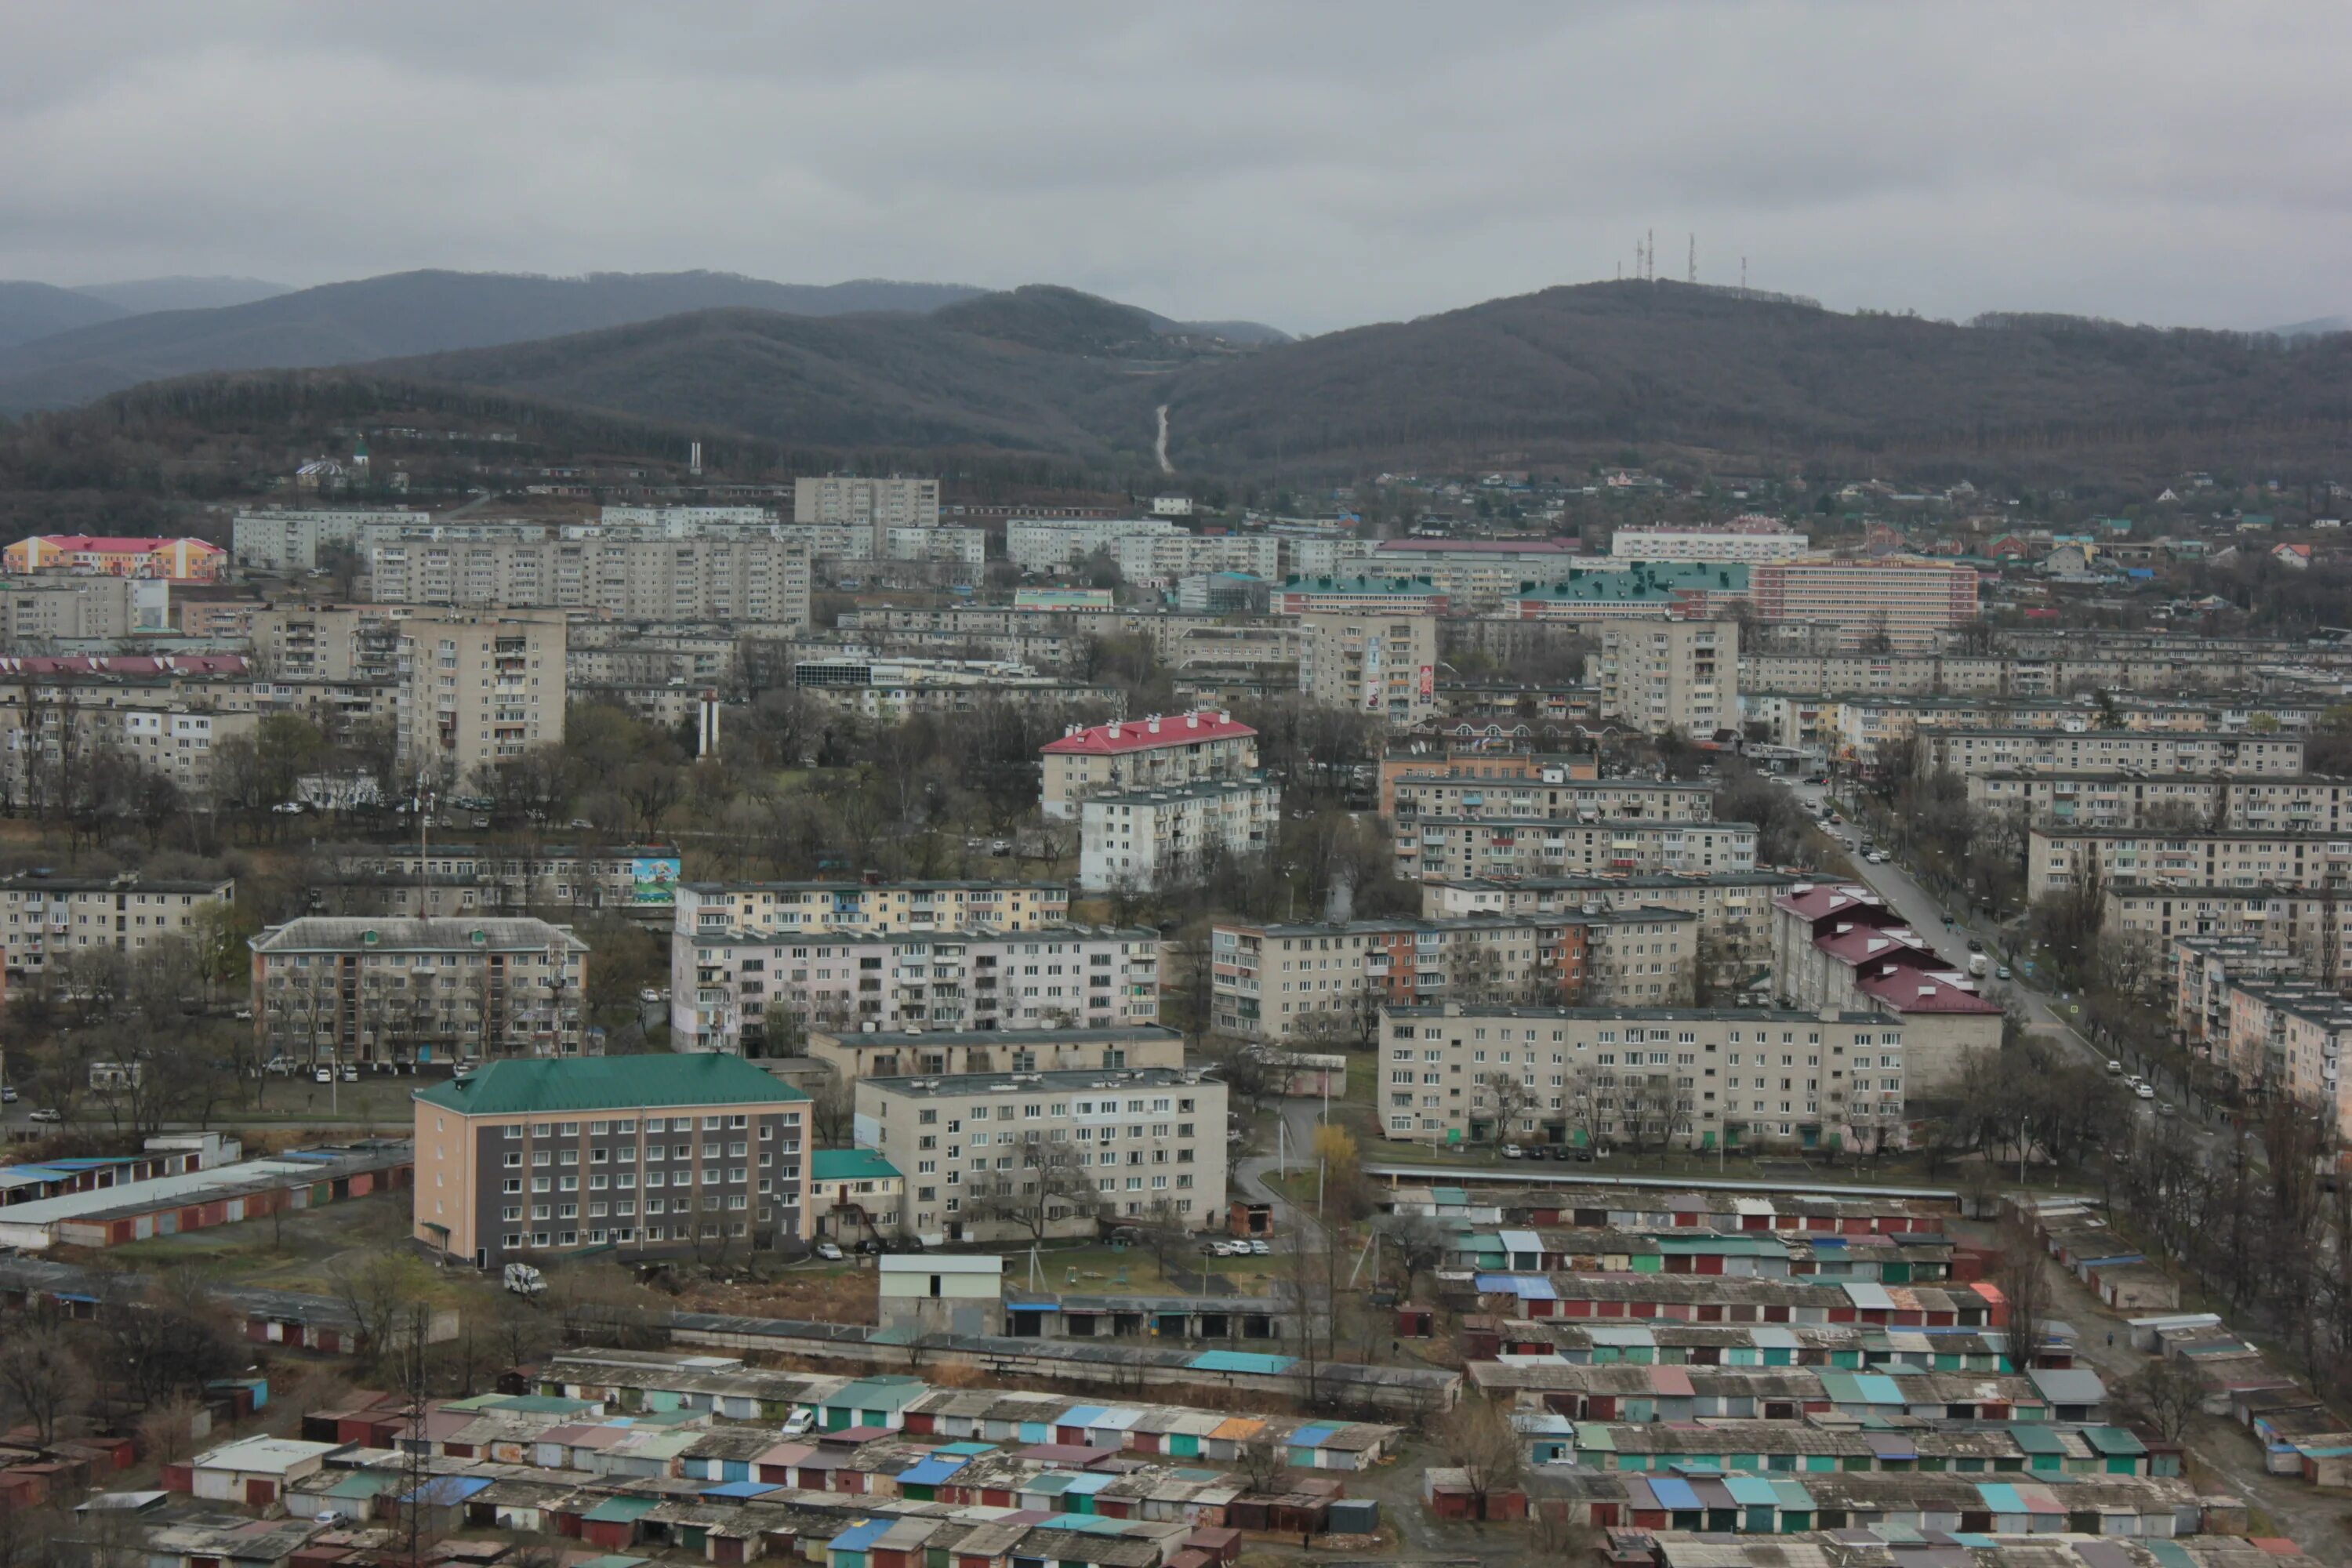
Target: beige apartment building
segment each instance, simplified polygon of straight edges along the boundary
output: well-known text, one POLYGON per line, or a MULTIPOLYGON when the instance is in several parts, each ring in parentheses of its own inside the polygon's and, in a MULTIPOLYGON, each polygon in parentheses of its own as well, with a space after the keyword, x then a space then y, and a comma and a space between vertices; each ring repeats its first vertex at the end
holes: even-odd
POLYGON ((2116 772, 2000 771, 1970 775, 1966 784, 1970 808, 2000 811, 2031 823, 2106 828, 2135 828, 2153 826, 2224 831, 2335 833, 2352 828, 2352 781, 2316 775, 2230 774, 2191 775, 2116 772))
POLYGON ((1143 1068, 1180 1068, 1185 1064, 1182 1035, 1153 1025, 1116 1026, 1090 1026, 1024 1031, 933 1029, 875 1031, 814 1028, 806 1034, 805 1054, 828 1065, 836 1079, 845 1083, 871 1078, 1022 1074, 1047 1071, 1096 1072, 1143 1068))
POLYGON ((2352 1121, 2352 1090, 2341 1063, 2346 1043, 2352 1038, 2352 1003, 2331 989, 2248 981, 2230 986, 2226 1046, 2219 1058, 2243 1089, 2292 1099, 2321 1111, 2334 1136, 2341 1142, 2352 1121))
POLYGON ((1701 958, 1714 966, 1708 978, 1719 994, 1735 990, 1769 965, 1772 954, 1770 902, 1800 879, 1787 873, 1759 869, 1696 874, 1654 873, 1616 876, 1534 877, 1509 879, 1450 879, 1423 883, 1422 914, 1429 919, 1489 913, 1512 915, 1557 914, 1591 909, 1663 908, 1695 916, 1701 958))
POLYGON ((401 623, 411 612, 406 605, 369 605, 330 607, 283 605, 254 611, 249 632, 256 668, 275 680, 392 680, 398 676, 401 623))
POLYGON ((1226 1086, 1189 1069, 1144 1068, 860 1079, 856 1087, 856 1142, 876 1151, 907 1179, 900 1228, 926 1244, 1026 1242, 1036 1237, 1095 1237, 1103 1220, 1162 1222, 1189 1231, 1221 1222, 1226 1207, 1226 1086))
POLYGON ((940 523, 940 489, 937 479, 829 475, 796 478, 794 484, 793 521, 796 525, 842 527, 866 530, 872 542, 870 556, 875 559, 888 558, 888 531, 892 529, 935 529, 940 523))
POLYGON ((2252 774, 2284 777, 2305 776, 2305 747, 2301 739, 2282 734, 2202 731, 2103 730, 2086 731, 2005 728, 1931 728, 1924 721, 1917 729, 1923 769, 1963 775, 2024 770, 2062 773, 2141 771, 2150 774, 2252 774))
POLYGON ((1479 777, 1469 771, 1475 763, 1464 762, 1459 772, 1433 769, 1399 772, 1388 782, 1393 796, 1392 816, 1402 826, 1423 816, 1496 816, 1598 820, 1652 819, 1685 822, 1707 821, 1714 816, 1716 786, 1702 783, 1666 783, 1579 777, 1565 761, 1538 757, 1528 777, 1479 777))
POLYGON ((1303 637, 1299 667, 1299 688, 1316 702, 1381 715, 1393 729, 1404 729, 1437 712, 1435 691, 1439 624, 1435 615, 1365 611, 1309 612, 1297 617, 1303 637))
POLYGON ((733 931, 753 937, 764 933, 831 930, 890 932, 988 928, 1019 931, 1067 923, 1070 893, 1066 884, 938 880, 893 883, 788 881, 745 883, 690 882, 677 889, 677 930, 693 931, 733 931))
POLYGON ((1752 870, 1756 862, 1757 832, 1752 824, 1709 821, 1664 822, 1650 819, 1589 822, 1549 818, 1425 816, 1395 837, 1397 874, 1410 879, 1580 876, 1668 872, 1696 874, 1752 870))
POLYGON ((2338 889, 2229 888, 2111 881, 2105 889, 2103 931, 2128 941, 2143 941, 2163 950, 2178 936, 2244 937, 2293 952, 2313 982, 2331 985, 2352 974, 2352 892, 2338 889))
POLYGON ((1222 710, 1202 710, 1179 715, 1153 716, 1090 726, 1070 725, 1064 735, 1041 747, 1041 809, 1046 817, 1075 821, 1082 800, 1092 794, 1162 788, 1208 780, 1249 777, 1257 767, 1256 731, 1222 710))
POLYGON ((171 583, 166 579, 58 574, 13 577, 0 582, 0 633, 5 633, 8 652, 26 653, 55 642, 123 639, 140 634, 169 630, 171 583))
POLYGON ((738 1058, 656 1055, 564 1060, 501 1060, 414 1094, 413 1238, 443 1256, 488 1268, 523 1258, 595 1248, 623 1253, 795 1247, 809 1236, 806 1096, 738 1058))
POLYGON ((369 546, 369 594, 379 603, 451 605, 468 608, 573 608, 593 610, 616 620, 760 623, 804 629, 809 624, 809 561, 804 549, 787 540, 755 534, 730 537, 409 539, 369 546))
POLYGON ((2261 935, 2204 936, 2190 934, 2171 937, 2167 958, 2173 1000, 2174 1026, 2192 1047, 2204 1047, 2227 1040, 2231 1034, 2229 998, 2233 988, 2248 981, 2286 984, 2303 980, 2305 962, 2294 951, 2261 935))
POLYGON ((47 973, 62 955, 102 948, 134 954, 175 940, 195 940, 213 912, 235 901, 235 880, 149 880, 133 872, 105 879, 64 878, 25 872, 0 879, 0 943, 5 943, 5 969, 12 980, 47 973))
POLYGON ((1900 1023, 1874 1013, 1770 1009, 1486 1007, 1446 1005, 1389 1009, 1381 1020, 1379 1105, 1382 1126, 1390 1139, 1445 1145, 1493 1142, 1644 1149, 1745 1147, 1877 1149, 1899 1146, 1904 1135, 1904 1038, 1900 1023))
POLYGON ((390 1067, 511 1057, 574 1057, 583 1052, 582 1016, 589 947, 566 927, 524 918, 415 920, 307 917, 265 929, 252 940, 252 1005, 257 1039, 268 1056, 301 1066, 390 1067))
POLYGON ((399 655, 398 734, 402 761, 424 776, 446 785, 468 785, 479 769, 520 757, 533 747, 560 743, 563 740, 567 689, 564 616, 558 611, 483 613, 438 611, 420 614, 403 623, 399 655))
POLYGON ((2200 833, 2161 829, 2037 826, 2028 832, 2028 897, 2031 901, 2077 886, 2094 867, 2106 882, 2241 889, 2342 888, 2352 876, 2352 837, 2332 838, 2321 835, 2242 832, 2200 833))
POLYGON ((1611 621, 1601 625, 1599 666, 1601 714, 1654 735, 1672 731, 1702 740, 1738 722, 1738 623, 1731 620, 1700 621, 1611 621))

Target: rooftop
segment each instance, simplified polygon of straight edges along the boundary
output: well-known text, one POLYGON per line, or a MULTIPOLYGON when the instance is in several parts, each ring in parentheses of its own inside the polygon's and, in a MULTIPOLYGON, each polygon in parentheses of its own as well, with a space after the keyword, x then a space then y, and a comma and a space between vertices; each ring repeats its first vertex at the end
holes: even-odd
POLYGON ((1106 724, 1087 727, 1072 726, 1064 736, 1041 747, 1042 753, 1051 755, 1108 755, 1207 742, 1254 737, 1257 732, 1251 727, 1234 721, 1228 711, 1204 710, 1179 716, 1150 716, 1140 721, 1115 721, 1106 724))
POLYGON ((1201 1072, 1172 1068, 1085 1069, 1014 1073, 1009 1072, 863 1078, 860 1082, 887 1093, 923 1096, 976 1095, 993 1092, 1051 1091, 1194 1086, 1219 1081, 1204 1078, 1201 1072))
POLYGON ((883 1155, 873 1150, 854 1148, 843 1150, 822 1150, 814 1152, 810 1158, 810 1179, 814 1182, 835 1182, 856 1180, 898 1180, 902 1174, 883 1155))
POLYGON ((334 917, 305 917, 267 929, 248 942, 256 952, 342 952, 363 948, 408 952, 516 951, 561 949, 576 954, 589 952, 588 944, 565 927, 530 918, 384 919, 334 917))
POLYGON ((1957 974, 1927 972, 1896 964, 1887 973, 1856 979, 1856 987, 1900 1014, 1999 1015, 2002 1009, 1960 981, 1957 974))
POLYGON ((415 1100, 475 1116, 609 1110, 653 1110, 685 1106, 787 1103, 804 1101, 808 1097, 745 1059, 719 1052, 601 1058, 499 1059, 484 1064, 469 1079, 455 1080, 415 1091, 415 1100))
POLYGON ((1806 1020, 1861 1024, 1878 1021, 1878 1016, 1868 1012, 1769 1008, 1585 1007, 1498 1006, 1451 1004, 1423 1006, 1386 1006, 1383 1011, 1389 1017, 1414 1019, 1448 1016, 1549 1019, 1570 1022, 1651 1021, 1798 1022, 1806 1020))
POLYGON ((1172 1042, 1181 1038, 1177 1031, 1158 1026, 1075 1026, 1012 1032, 996 1029, 980 1030, 835 1031, 813 1026, 810 1035, 865 1047, 950 1047, 970 1045, 1019 1048, 1024 1045, 1076 1041, 1115 1043, 1172 1042))

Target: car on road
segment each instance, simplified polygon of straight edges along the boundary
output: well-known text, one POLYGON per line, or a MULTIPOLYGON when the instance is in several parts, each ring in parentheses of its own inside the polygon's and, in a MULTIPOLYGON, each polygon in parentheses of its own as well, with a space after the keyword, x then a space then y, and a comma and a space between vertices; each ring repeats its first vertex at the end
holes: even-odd
POLYGON ((48 1124, 62 1122, 64 1119, 61 1111, 51 1108, 43 1108, 32 1110, 28 1115, 28 1120, 34 1122, 48 1124))
POLYGON ((829 1261, 844 1261, 845 1255, 841 1247, 835 1242, 828 1240, 821 1240, 814 1245, 814 1252, 817 1258, 829 1261))
POLYGON ((642 988, 638 998, 641 1004, 651 1005, 658 1003, 661 999, 660 993, 653 987, 642 988))
POLYGON ((1884 851, 1874 851, 1866 853, 1864 858, 1867 863, 1874 865, 1886 863, 1887 858, 1884 851))
POLYGON ((476 829, 487 829, 492 825, 489 818, 486 816, 476 816, 471 819, 471 826, 476 829))
POLYGON ((18 1096, 16 1089, 12 1086, 0 1086, 0 1104, 13 1103, 16 1102, 18 1096))
POLYGON ((570 829, 576 830, 593 830, 594 824, 588 819, 575 818, 570 820, 567 825, 570 829))
POLYGON ((2156 1099, 2155 1091, 2151 1086, 2144 1082, 2137 1085, 2134 1091, 2137 1098, 2142 1100, 2152 1100, 2156 1099))
POLYGON ((2168 1118, 2176 1115, 2176 1107, 2170 1102, 2161 1102, 2157 1106, 2156 1114, 2161 1118, 2168 1118))
POLYGON ((2121 1077, 2124 1073, 2124 1068, 2119 1060, 2110 1059, 2105 1062, 2105 1071, 2109 1076, 2121 1077))
POLYGON ((1998 967, 1995 971, 1995 978, 2000 980, 2006 981, 2012 979, 2012 972, 2010 966, 2004 964, 1998 967))
POLYGON ((1972 953, 1979 953, 1985 951, 1980 938, 1969 937, 1967 942, 1967 950, 1972 953))

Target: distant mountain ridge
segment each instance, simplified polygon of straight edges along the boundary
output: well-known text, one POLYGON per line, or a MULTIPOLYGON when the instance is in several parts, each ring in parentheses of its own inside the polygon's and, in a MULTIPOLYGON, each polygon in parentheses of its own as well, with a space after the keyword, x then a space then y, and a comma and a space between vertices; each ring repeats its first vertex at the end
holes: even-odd
POLYGON ((294 291, 291 286, 251 278, 219 276, 169 276, 100 284, 74 285, 71 291, 114 305, 126 313, 137 314, 170 310, 221 308, 254 302, 294 291))
POLYGON ((36 281, 0 281, 0 349, 119 318, 126 313, 121 307, 75 290, 36 281))

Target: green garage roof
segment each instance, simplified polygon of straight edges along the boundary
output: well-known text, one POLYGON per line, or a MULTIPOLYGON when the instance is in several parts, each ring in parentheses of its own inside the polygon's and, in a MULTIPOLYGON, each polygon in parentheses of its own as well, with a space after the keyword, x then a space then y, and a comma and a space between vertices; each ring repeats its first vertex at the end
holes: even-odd
POLYGON ((810 1179, 814 1182, 860 1180, 896 1180, 902 1174, 877 1152, 868 1149, 854 1148, 843 1150, 822 1150, 814 1152, 810 1158, 810 1179))
POLYGON ((485 1063, 472 1077, 415 1091, 415 1100, 469 1115, 491 1115, 644 1110, 729 1104, 804 1101, 808 1096, 740 1058, 714 1052, 608 1058, 503 1059, 485 1063))

